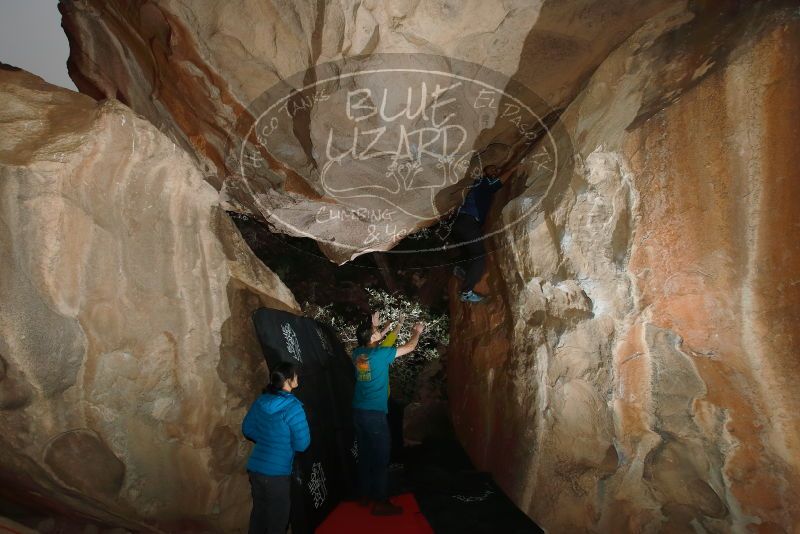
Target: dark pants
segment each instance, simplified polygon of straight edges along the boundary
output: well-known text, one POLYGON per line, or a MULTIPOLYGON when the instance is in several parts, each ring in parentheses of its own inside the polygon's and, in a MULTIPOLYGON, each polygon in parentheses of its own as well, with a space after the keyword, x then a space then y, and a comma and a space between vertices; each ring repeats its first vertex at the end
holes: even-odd
POLYGON ((483 233, 481 225, 475 218, 463 213, 459 213, 452 227, 452 234, 457 244, 464 243, 460 248, 463 259, 466 274, 462 286, 462 291, 473 290, 475 285, 480 281, 485 269, 485 249, 483 243, 483 233))
POLYGON ((378 501, 388 501, 388 470, 390 455, 390 432, 386 413, 379 411, 354 409, 353 414, 358 446, 358 491, 360 497, 378 501))
POLYGON ((290 516, 290 476, 269 476, 248 472, 250 479, 253 501, 253 505, 250 517, 249 534, 285 534, 290 516))

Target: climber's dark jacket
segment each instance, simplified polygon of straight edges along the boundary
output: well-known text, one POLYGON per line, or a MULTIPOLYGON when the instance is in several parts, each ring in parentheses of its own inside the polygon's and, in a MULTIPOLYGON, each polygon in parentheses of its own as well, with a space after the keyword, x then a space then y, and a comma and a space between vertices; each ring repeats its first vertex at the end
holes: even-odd
POLYGON ((476 179, 470 187, 469 191, 458 213, 473 216, 481 225, 485 220, 491 206, 492 196, 502 187, 503 182, 496 178, 491 178, 487 176, 476 179))

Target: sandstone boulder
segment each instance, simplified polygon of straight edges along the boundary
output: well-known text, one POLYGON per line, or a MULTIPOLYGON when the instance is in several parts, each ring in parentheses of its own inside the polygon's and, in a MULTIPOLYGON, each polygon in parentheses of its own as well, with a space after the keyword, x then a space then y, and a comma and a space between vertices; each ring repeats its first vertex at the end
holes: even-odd
POLYGON ((448 378, 455 429, 479 466, 490 470, 515 501, 544 527, 555 532, 796 532, 800 516, 800 393, 793 380, 798 376, 800 247, 793 236, 799 226, 800 176, 792 157, 800 123, 799 21, 796 9, 777 2, 760 2, 739 10, 679 6, 652 18, 604 60, 561 119, 575 149, 550 190, 543 187, 535 164, 528 165, 529 180, 495 218, 499 228, 532 202, 538 206, 536 215, 500 235, 485 286, 494 296, 483 308, 452 304, 448 378))
MULTIPOLYGON (((479 288, 494 295, 485 305, 466 307, 453 298, 448 373, 449 401, 456 429, 478 466, 490 470, 519 506, 549 530, 575 532, 792 532, 800 522, 800 429, 797 373, 800 252, 795 238, 800 181, 791 160, 798 132, 798 17, 794 2, 599 2, 302 2, 282 3, 149 0, 138 2, 62 1, 61 6, 71 45, 70 69, 79 89, 97 98, 117 98, 141 113, 193 157, 228 208, 257 215, 282 231, 315 238, 338 263, 366 250, 392 247, 397 236, 388 232, 365 244, 373 206, 337 196, 321 185, 326 142, 345 150, 352 120, 340 108, 327 114, 320 94, 291 93, 305 85, 347 89, 350 75, 378 67, 392 53, 451 74, 457 59, 516 80, 542 99, 537 112, 550 133, 531 148, 517 145, 520 132, 496 126, 500 112, 469 114, 470 140, 460 157, 440 162, 455 179, 427 204, 442 213, 457 202, 463 180, 476 165, 522 157, 527 176, 515 179, 492 215, 490 274, 479 288), (258 132, 278 140, 266 147, 252 130, 262 97, 277 85, 294 108, 288 120, 258 132), (242 171, 243 155, 253 156, 251 174, 242 171), (537 156, 563 155, 544 164, 537 156)), ((43 258, 71 254, 70 260, 42 262, 1 287, 48 296, 23 302, 50 326, 46 341, 14 334, 15 343, 39 343, 30 354, 62 353, 56 364, 22 363, 0 346, 0 404, 18 415, 35 409, 43 396, 75 395, 76 384, 106 376, 104 393, 139 377, 126 341, 96 345, 107 357, 86 372, 81 347, 98 344, 91 328, 78 330, 58 319, 84 313, 112 339, 124 338, 113 306, 87 309, 87 280, 105 286, 117 276, 143 281, 141 263, 86 275, 72 271, 91 251, 62 241, 91 227, 79 216, 51 217, 85 204, 73 202, 23 219, 15 200, 6 219, 27 231, 43 258)), ((115 437, 84 420, 47 433, 48 440, 70 431, 60 443, 39 443, 39 455, 15 456, 37 480, 56 480, 60 459, 91 449, 110 467, 95 498, 115 491, 123 464, 121 494, 135 500, 129 485, 134 470, 115 437)), ((179 434, 176 402, 144 395, 153 422, 167 435, 217 443, 207 457, 215 473, 229 472, 236 428, 226 423, 179 434)), ((150 335, 133 328, 134 340, 146 337, 147 391, 174 393, 176 387, 155 370, 186 337, 150 335)), ((343 165, 339 176, 365 187, 390 170, 398 184, 408 184, 419 168, 364 160, 343 165)), ((234 381, 247 361, 228 344, 215 370, 230 394, 242 399, 250 387, 234 381)), ((59 131, 60 112, 50 113, 39 149, 60 153, 60 143, 94 115, 72 111, 70 128, 59 131)), ((144 318, 124 307, 134 326, 165 314, 162 298, 174 298, 174 286, 155 299, 144 281, 129 291, 150 299, 144 318)), ((131 185, 131 194, 100 195, 120 208, 146 194, 131 185)), ((230 309, 249 306, 251 289, 227 294, 230 309)), ((145 256, 134 243, 116 249, 121 263, 145 256)), ((377 77, 350 89, 387 88, 397 79, 377 77)), ((221 325, 220 337, 235 340, 237 321, 221 325)), ((399 205, 419 208, 419 198, 407 190, 399 205)), ((98 228, 117 228, 108 215, 97 214, 98 228)), ((38 140, 35 121, 16 130, 38 140)), ((77 490, 86 477, 77 472, 68 484, 77 490)), ((410 222, 405 229, 426 225, 437 215, 410 222)), ((93 392, 116 410, 131 409, 93 392)), ((436 166, 422 168, 428 186, 436 166)), ((230 275, 237 280, 254 276, 251 270, 230 275)), ((198 368, 197 380, 217 380, 198 368)), ((55 428, 46 416, 35 423, 55 428)), ((22 442, 4 450, 27 450, 22 442)))
POLYGON ((244 411, 266 381, 265 368, 249 317, 253 310, 264 305, 299 312, 297 302, 278 278, 253 256, 190 156, 132 110, 113 100, 98 102, 89 97, 49 85, 27 73, 4 65, 0 72, 0 254, 0 483, 3 497, 136 530, 237 531, 246 526, 251 501, 244 465, 249 449, 239 430, 244 411))
POLYGON ((565 106, 604 57, 647 18, 677 2, 660 0, 607 2, 591 0, 579 5, 557 1, 370 1, 265 3, 259 0, 239 2, 149 0, 145 2, 63 0, 60 5, 71 46, 70 72, 80 90, 96 97, 117 98, 139 112, 199 158, 208 181, 221 190, 229 208, 257 215, 275 230, 317 240, 325 254, 340 264, 368 250, 388 250, 407 234, 430 224, 459 204, 463 187, 471 181, 470 170, 514 156, 521 124, 532 135, 541 131, 552 112, 565 106), (532 94, 521 99, 532 109, 513 127, 499 118, 512 108, 480 109, 475 95, 490 86, 496 97, 513 86, 527 87, 532 94), (440 109, 439 121, 430 116, 396 119, 410 101, 435 116, 436 97, 421 90, 424 82, 431 91, 461 83, 461 87, 440 94, 439 104, 455 94, 455 101, 440 109), (352 115, 346 98, 369 93, 352 115), (387 113, 366 118, 372 106, 387 113), (486 86, 464 82, 480 79, 486 86), (442 118, 455 111, 447 125, 442 118))

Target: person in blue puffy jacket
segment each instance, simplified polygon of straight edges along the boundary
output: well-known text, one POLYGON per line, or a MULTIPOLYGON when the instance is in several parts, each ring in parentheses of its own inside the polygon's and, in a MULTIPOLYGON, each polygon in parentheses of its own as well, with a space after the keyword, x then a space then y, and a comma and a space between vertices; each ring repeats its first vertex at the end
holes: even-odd
POLYGON ((279 362, 272 371, 269 384, 264 394, 258 397, 245 416, 242 426, 243 435, 256 443, 247 464, 253 499, 249 528, 249 534, 285 534, 290 515, 290 477, 295 452, 301 452, 307 449, 310 443, 310 432, 302 403, 290 392, 298 386, 297 368, 291 362, 279 362))

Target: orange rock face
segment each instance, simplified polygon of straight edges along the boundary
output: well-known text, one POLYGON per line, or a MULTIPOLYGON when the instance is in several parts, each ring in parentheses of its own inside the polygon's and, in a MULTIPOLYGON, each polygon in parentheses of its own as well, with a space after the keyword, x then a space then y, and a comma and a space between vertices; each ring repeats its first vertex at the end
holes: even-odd
POLYGON ((800 108, 797 104, 800 64, 793 52, 800 44, 797 22, 772 27, 755 42, 747 57, 706 79, 678 104, 669 107, 642 125, 625 145, 637 180, 642 216, 637 230, 649 238, 635 241, 629 267, 636 277, 642 306, 650 312, 649 321, 681 334, 684 351, 691 356, 707 391, 702 401, 725 411, 724 431, 732 449, 723 468, 730 480, 730 491, 745 513, 752 509, 766 524, 796 525, 800 519, 796 505, 800 483, 800 395, 790 379, 800 375, 800 361, 796 358, 800 342, 796 311, 800 303, 800 244, 789 237, 800 224, 796 207, 800 199, 800 173, 791 160, 792 145, 800 130, 800 108))
MULTIPOLYGON (((800 44, 800 22, 794 13, 766 4, 735 15, 666 13, 652 19, 604 62, 562 117, 575 145, 576 165, 564 169, 561 191, 524 230, 506 235, 506 246, 495 253, 486 286, 494 300, 481 308, 454 304, 449 367, 451 406, 457 430, 478 464, 492 471, 521 507, 551 531, 684 532, 701 527, 707 531, 795 532, 800 522, 800 394, 794 384, 799 372, 800 244, 793 237, 800 225, 800 174, 792 159, 800 127, 800 63, 795 52, 800 44), (558 295, 574 280, 590 301, 584 316, 565 309, 558 295)), ((533 187, 498 213, 497 225, 510 217, 533 187)))

